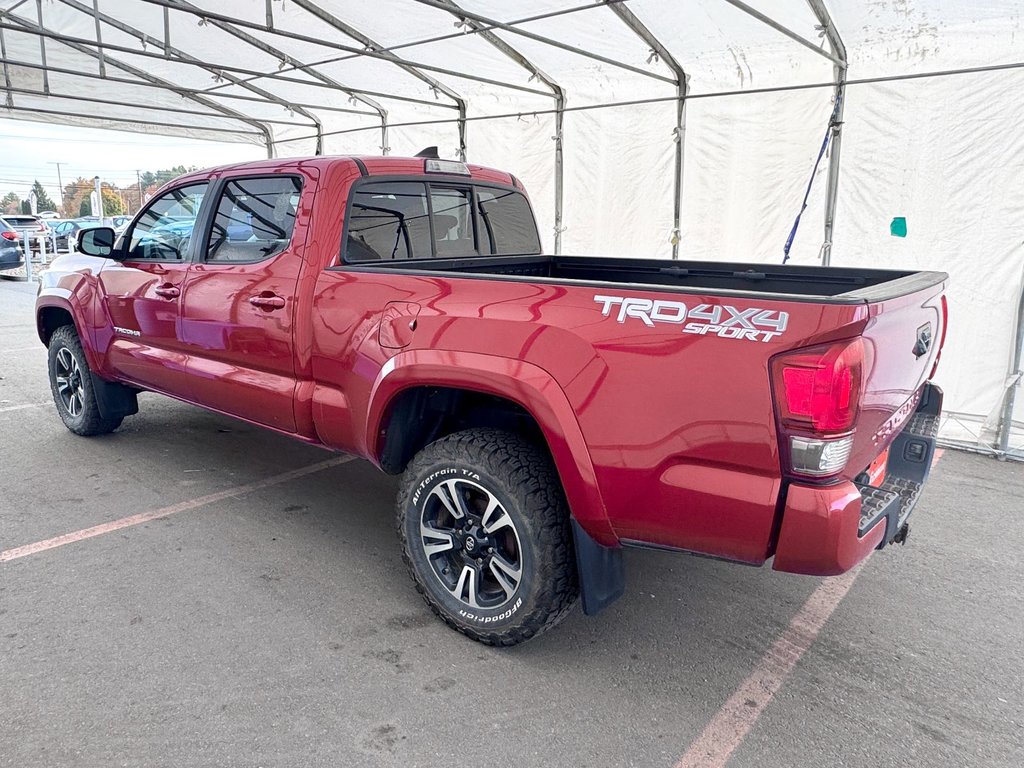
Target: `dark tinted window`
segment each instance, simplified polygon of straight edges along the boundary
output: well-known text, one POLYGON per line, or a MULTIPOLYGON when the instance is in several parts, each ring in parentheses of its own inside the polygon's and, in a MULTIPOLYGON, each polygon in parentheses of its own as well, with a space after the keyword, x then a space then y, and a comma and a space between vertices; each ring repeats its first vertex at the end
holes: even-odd
POLYGON ((432 255, 425 184, 412 182, 384 182, 362 185, 354 194, 348 222, 347 260, 355 262, 429 257, 432 255))
POLYGON ((476 190, 481 226, 480 238, 481 244, 481 252, 500 255, 507 254, 540 254, 540 242, 532 212, 525 196, 513 190, 479 187, 476 190))
POLYGON ((289 176, 270 177, 232 180, 226 184, 220 198, 206 251, 206 261, 258 261, 281 253, 288 247, 293 233, 302 184, 298 178, 289 176))
POLYGON ((478 254, 475 243, 472 210, 472 194, 469 188, 456 188, 436 187, 431 185, 430 192, 434 231, 435 255, 439 257, 456 257, 478 254))
POLYGON ((163 261, 183 261, 186 257, 187 249, 207 186, 206 181, 182 187, 166 192, 150 204, 131 230, 127 240, 129 244, 129 258, 135 260, 143 259, 163 261))

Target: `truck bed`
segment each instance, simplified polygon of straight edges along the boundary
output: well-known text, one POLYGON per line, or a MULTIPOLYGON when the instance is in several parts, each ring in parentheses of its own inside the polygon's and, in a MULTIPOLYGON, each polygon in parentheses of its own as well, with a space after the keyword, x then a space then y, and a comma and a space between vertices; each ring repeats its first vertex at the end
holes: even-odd
POLYGON ((376 262, 371 265, 347 265, 344 269, 360 271, 399 270, 416 274, 449 276, 453 273, 471 277, 601 285, 614 284, 643 290, 654 286, 667 291, 756 295, 789 300, 831 303, 860 303, 894 298, 943 282, 945 273, 830 267, 790 266, 750 263, 705 262, 582 256, 524 255, 399 260, 376 262))

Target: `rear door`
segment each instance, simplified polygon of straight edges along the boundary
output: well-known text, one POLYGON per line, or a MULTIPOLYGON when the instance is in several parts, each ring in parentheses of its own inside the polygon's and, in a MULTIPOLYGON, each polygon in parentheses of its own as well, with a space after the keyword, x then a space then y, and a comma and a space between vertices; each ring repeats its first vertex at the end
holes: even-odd
POLYGON ((186 398, 191 396, 187 372, 187 356, 180 330, 180 298, 193 246, 193 233, 209 184, 205 181, 186 185, 167 191, 152 201, 123 239, 119 246, 127 251, 122 260, 103 267, 98 276, 102 293, 102 307, 107 316, 100 327, 110 334, 107 355, 109 369, 146 388, 186 398))
POLYGON ((210 225, 184 286, 182 304, 182 329, 196 401, 206 406, 289 432, 295 431, 294 394, 296 383, 293 342, 296 288, 306 238, 310 205, 300 208, 300 196, 310 201, 315 191, 315 179, 307 171, 304 175, 283 173, 253 177, 228 177, 220 184, 210 225))

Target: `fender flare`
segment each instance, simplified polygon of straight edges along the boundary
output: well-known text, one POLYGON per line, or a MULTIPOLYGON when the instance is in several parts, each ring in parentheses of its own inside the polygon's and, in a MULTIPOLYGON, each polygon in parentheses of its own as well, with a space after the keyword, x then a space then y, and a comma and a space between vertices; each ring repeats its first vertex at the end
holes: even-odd
POLYGON ((96 372, 101 367, 91 337, 86 334, 83 328, 83 321, 73 301, 74 294, 66 289, 58 288, 44 288, 42 293, 37 298, 34 311, 37 334, 41 342, 45 344, 42 323, 41 324, 42 310, 50 308, 57 308, 68 312, 77 333, 82 342, 82 346, 91 370, 96 372))
POLYGON ((376 461, 381 449, 379 442, 382 421, 395 397, 405 390, 421 386, 442 386, 476 391, 505 398, 524 408, 540 426, 562 483, 573 519, 597 542, 606 547, 617 547, 619 542, 609 522, 587 445, 572 407, 561 387, 549 373, 533 363, 480 353, 439 350, 410 350, 398 354, 387 361, 376 378, 370 393, 365 438, 366 453, 376 461))

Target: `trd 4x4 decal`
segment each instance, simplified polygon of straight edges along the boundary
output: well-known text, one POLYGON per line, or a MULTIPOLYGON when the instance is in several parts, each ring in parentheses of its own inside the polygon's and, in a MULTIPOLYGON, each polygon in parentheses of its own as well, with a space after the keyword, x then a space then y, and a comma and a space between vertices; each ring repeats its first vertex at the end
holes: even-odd
POLYGON ((657 323, 681 324, 683 333, 703 335, 710 334, 725 338, 767 342, 781 335, 788 325, 788 312, 755 308, 739 309, 729 305, 700 304, 690 308, 682 302, 613 296, 595 295, 594 301, 602 305, 602 316, 611 316, 613 307, 619 307, 616 315, 618 323, 624 323, 627 317, 638 319, 651 328, 657 323))

